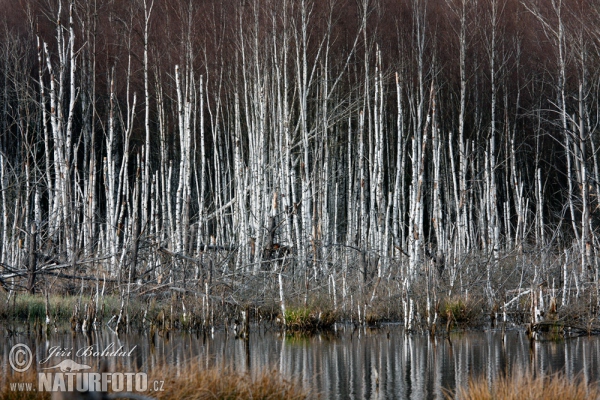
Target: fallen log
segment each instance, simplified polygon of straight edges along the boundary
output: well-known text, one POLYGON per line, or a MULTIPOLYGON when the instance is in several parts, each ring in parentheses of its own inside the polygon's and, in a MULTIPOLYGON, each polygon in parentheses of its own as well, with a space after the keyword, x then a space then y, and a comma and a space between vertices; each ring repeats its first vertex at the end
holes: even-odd
POLYGON ((591 336, 600 335, 600 327, 583 327, 566 323, 562 321, 545 320, 537 323, 531 324, 527 327, 527 332, 530 338, 536 340, 543 339, 544 336, 553 335, 559 335, 564 338, 568 338, 584 336, 591 336))

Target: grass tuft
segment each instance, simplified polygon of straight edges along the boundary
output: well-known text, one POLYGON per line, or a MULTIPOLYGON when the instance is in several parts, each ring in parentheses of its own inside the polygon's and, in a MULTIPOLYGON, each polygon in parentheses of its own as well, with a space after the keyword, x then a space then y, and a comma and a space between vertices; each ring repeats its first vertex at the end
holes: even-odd
POLYGON ((308 398, 307 394, 294 382, 283 378, 276 370, 270 371, 264 371, 254 374, 234 371, 230 369, 221 369, 215 368, 204 370, 196 365, 191 364, 179 371, 171 366, 154 371, 149 376, 149 381, 156 379, 164 381, 164 392, 155 392, 156 397, 160 399, 174 399, 183 398, 192 400, 215 399, 265 399, 282 400, 287 399, 298 400, 308 398))
POLYGON ((446 395, 447 399, 476 400, 575 400, 600 399, 600 390, 597 384, 587 384, 579 379, 572 380, 560 373, 535 377, 531 374, 516 373, 511 376, 499 378, 491 384, 483 377, 469 381, 468 385, 457 389, 455 393, 446 395))
POLYGON ((468 300, 461 297, 454 297, 445 300, 442 305, 441 310, 443 318, 459 325, 468 324, 473 323, 481 314, 481 309, 478 310, 473 300, 468 300))
MULTIPOLYGON (((135 393, 161 399, 186 399, 193 400, 216 399, 232 399, 244 400, 248 399, 293 400, 308 399, 308 395, 296 382, 286 379, 277 371, 264 371, 254 374, 218 368, 204 369, 196 364, 189 364, 183 367, 167 365, 151 369, 148 374, 148 384, 150 389, 154 380, 164 382, 162 386, 163 391, 148 393, 135 393)), ((25 391, 12 390, 11 384, 22 382, 33 382, 33 388, 37 388, 37 374, 31 371, 23 374, 17 373, 3 377, 0 381, 0 400, 47 400, 51 398, 51 392, 25 391)), ((78 397, 76 393, 64 393, 63 398, 81 399, 92 397, 82 396, 78 397)))
POLYGON ((292 332, 313 333, 319 330, 323 330, 325 331, 331 329, 336 321, 336 314, 332 311, 322 311, 305 307, 300 307, 296 308, 288 308, 285 312, 285 321, 287 330, 292 332))

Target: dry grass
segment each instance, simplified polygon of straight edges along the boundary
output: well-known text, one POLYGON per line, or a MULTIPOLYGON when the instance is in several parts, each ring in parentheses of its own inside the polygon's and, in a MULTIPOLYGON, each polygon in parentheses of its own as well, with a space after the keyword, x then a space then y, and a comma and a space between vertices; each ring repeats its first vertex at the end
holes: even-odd
POLYGON ((285 379, 278 371, 263 371, 256 374, 242 373, 227 369, 223 370, 215 368, 204 370, 197 366, 189 365, 178 372, 172 367, 151 371, 148 378, 150 383, 155 379, 164 381, 164 391, 153 393, 158 399, 188 399, 192 400, 213 399, 267 399, 271 400, 300 399, 305 399, 309 397, 295 382, 285 379))
POLYGON ((35 390, 28 391, 22 390, 17 390, 17 385, 20 383, 32 383, 32 388, 37 389, 37 373, 32 369, 24 373, 8 373, 4 370, 0 369, 0 400, 49 400, 51 397, 51 393, 47 392, 39 392, 35 390))
MULTIPOLYGON (((148 389, 152 390, 154 380, 163 381, 161 392, 152 392, 136 393, 146 396, 150 396, 157 399, 189 399, 193 400, 210 399, 249 399, 280 400, 288 399, 295 400, 306 399, 310 396, 295 382, 286 379, 276 371, 264 371, 254 374, 239 372, 228 369, 223 370, 216 368, 206 370, 196 365, 190 365, 180 368, 170 365, 167 365, 148 371, 148 389)), ((48 400, 52 397, 50 392, 36 391, 38 385, 36 372, 28 372, 23 374, 18 373, 10 374, 0 379, 0 400, 48 400), (23 382, 33 383, 34 391, 24 391, 14 390, 13 385, 23 382)), ((61 398, 83 399, 88 397, 79 396, 76 392, 61 398)))
POLYGON ((448 395, 448 399, 454 398, 464 400, 577 400, 600 399, 600 387, 596 384, 587 384, 579 379, 572 380, 559 373, 536 378, 531 374, 516 373, 511 376, 499 378, 491 384, 483 377, 474 380, 470 380, 468 385, 457 389, 456 393, 448 395))

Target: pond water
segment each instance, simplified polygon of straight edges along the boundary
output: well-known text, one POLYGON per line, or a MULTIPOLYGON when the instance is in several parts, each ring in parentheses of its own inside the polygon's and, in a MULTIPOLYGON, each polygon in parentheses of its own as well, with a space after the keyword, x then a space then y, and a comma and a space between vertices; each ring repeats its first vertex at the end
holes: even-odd
POLYGON ((310 337, 285 337, 267 326, 253 327, 248 344, 244 341, 235 339, 223 332, 201 335, 172 332, 169 336, 156 335, 153 339, 143 334, 116 335, 109 331, 95 332, 89 337, 79 334, 75 336, 66 331, 51 334, 47 339, 37 340, 23 332, 6 336, 0 343, 0 370, 3 377, 11 373, 10 352, 14 345, 25 344, 32 350, 34 362, 38 369, 54 366, 66 358, 96 367, 102 359, 115 371, 147 370, 166 362, 180 367, 188 363, 199 363, 202 367, 225 366, 240 371, 260 371, 278 369, 284 376, 298 379, 305 388, 316 397, 338 399, 370 399, 381 398, 412 399, 443 398, 446 392, 466 383, 470 377, 484 375, 489 379, 516 369, 533 371, 538 374, 546 374, 562 370, 568 377, 578 376, 590 383, 600 378, 600 339, 596 337, 581 337, 558 342, 536 342, 531 345, 524 332, 519 330, 467 332, 452 334, 451 340, 418 335, 405 335, 401 326, 385 325, 381 328, 373 330, 341 326, 332 334, 321 334, 310 337), (104 355, 91 354, 104 351, 104 355))

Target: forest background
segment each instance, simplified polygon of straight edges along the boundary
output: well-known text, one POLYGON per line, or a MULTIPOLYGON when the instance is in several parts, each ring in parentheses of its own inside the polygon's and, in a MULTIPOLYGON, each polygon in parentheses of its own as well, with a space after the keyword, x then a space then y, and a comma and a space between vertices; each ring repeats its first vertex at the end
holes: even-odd
POLYGON ((172 292, 230 304, 271 305, 285 314, 286 304, 311 304, 360 319, 377 311, 382 318, 403 319, 409 329, 416 323, 435 324, 442 302, 459 298, 487 312, 507 312, 527 300, 539 308, 552 299, 561 307, 582 303, 591 314, 598 311, 600 165, 598 160, 600 109, 600 2, 595 0, 427 0, 256 0, 236 1, 90 0, 4 0, 0 44, 0 184, 0 285, 6 292, 98 293, 100 285, 122 297, 172 292))

